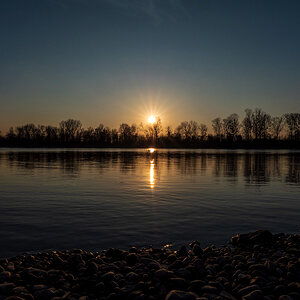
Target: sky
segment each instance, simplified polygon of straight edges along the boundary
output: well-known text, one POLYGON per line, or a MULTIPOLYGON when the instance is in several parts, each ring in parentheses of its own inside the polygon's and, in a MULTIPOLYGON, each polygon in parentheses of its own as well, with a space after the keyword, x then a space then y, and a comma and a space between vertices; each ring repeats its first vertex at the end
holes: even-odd
POLYGON ((122 123, 136 123, 145 122, 151 113, 161 117, 163 125, 175 126, 185 120, 193 120, 210 125, 213 118, 224 117, 236 112, 243 119, 244 109, 258 107, 274 116, 289 112, 300 112, 300 1, 254 0, 250 1, 178 0, 4 0, 0 3, 0 129, 4 134, 9 127, 29 123, 57 125, 60 121, 70 118, 82 120, 84 127, 97 126, 101 123, 111 127, 117 127, 122 123))

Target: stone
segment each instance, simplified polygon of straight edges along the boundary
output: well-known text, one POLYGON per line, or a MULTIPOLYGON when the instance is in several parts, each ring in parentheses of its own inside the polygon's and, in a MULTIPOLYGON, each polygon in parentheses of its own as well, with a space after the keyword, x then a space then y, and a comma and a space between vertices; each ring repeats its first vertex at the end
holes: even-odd
POLYGON ((139 275, 134 272, 130 272, 126 275, 126 279, 130 282, 134 282, 138 281, 139 277, 139 275))
POLYGON ((176 255, 172 254, 170 254, 167 259, 168 259, 168 262, 171 263, 175 262, 177 259, 176 255))
POLYGON ((253 291, 250 293, 242 297, 242 300, 262 300, 263 298, 263 294, 261 290, 256 290, 254 291, 253 291))
POLYGON ((219 294, 220 296, 226 299, 235 300, 235 296, 234 298, 231 294, 224 290, 222 290, 219 294))
POLYGON ((7 295, 15 286, 15 284, 13 283, 3 283, 1 284, 0 285, 0 295, 7 295))
POLYGON ((281 295, 279 298, 279 300, 293 300, 293 298, 288 295, 281 295))
POLYGON ((265 271, 266 269, 265 265, 261 264, 254 264, 250 266, 248 270, 251 272, 255 270, 261 271, 265 271))
POLYGON ((224 246, 220 248, 213 246, 201 250, 199 241, 191 243, 191 250, 187 253, 183 247, 177 252, 167 248, 160 249, 146 248, 127 251, 116 249, 92 253, 81 250, 75 251, 54 251, 47 253, 38 253, 34 255, 24 255, 8 259, 0 259, 0 300, 63 300, 103 300, 107 299, 148 300, 162 299, 233 300, 237 299, 250 300, 291 300, 300 299, 300 259, 297 251, 292 250, 300 247, 300 235, 276 235, 269 239, 270 244, 259 241, 262 235, 270 236, 269 233, 248 233, 246 242, 241 239, 241 246, 228 247, 224 246))
POLYGON ((26 293, 28 293, 28 290, 23 286, 20 286, 13 288, 12 292, 15 294, 26 293))
POLYGON ((263 286, 265 285, 267 281, 264 277, 260 276, 257 276, 255 277, 250 280, 250 284, 252 285, 256 285, 263 286))
POLYGON ((56 290, 53 288, 48 288, 50 289, 45 289, 37 290, 34 294, 34 298, 40 300, 50 300, 54 297, 56 296, 56 290))
POLYGON ((239 290, 238 293, 239 296, 243 296, 251 293, 252 291, 259 290, 259 286, 257 285, 249 285, 251 286, 247 286, 239 290))
POLYGON ((282 295, 286 293, 286 287, 283 285, 277 285, 274 289, 274 293, 280 295, 282 295))
POLYGON ((189 287, 188 290, 193 292, 198 293, 200 294, 201 290, 201 288, 205 285, 205 281, 199 280, 194 280, 189 283, 189 287))
POLYGON ((273 236, 271 232, 267 230, 257 230, 259 231, 252 232, 245 234, 239 234, 231 238, 231 242, 232 246, 237 247, 251 246, 258 245, 262 245, 271 244, 273 241, 273 236))
POLYGON ((0 275, 0 283, 2 283, 6 281, 10 280, 12 274, 10 273, 12 272, 5 271, 3 272, 1 272, 0 275))
POLYGON ((138 249, 134 246, 132 246, 129 251, 131 253, 137 253, 138 251, 138 249))
POLYGON ((193 293, 181 291, 179 290, 173 290, 169 292, 166 297, 165 300, 195 300, 197 299, 197 295, 193 293))
POLYGON ((115 279, 115 275, 114 272, 108 272, 106 273, 102 276, 102 278, 103 282, 107 282, 111 281, 115 279))
POLYGON ((169 266, 169 269, 177 269, 182 268, 184 264, 183 263, 180 259, 175 260, 173 263, 172 262, 169 266))
POLYGON ((194 245, 192 249, 192 253, 196 256, 201 256, 203 253, 203 251, 201 247, 199 246, 201 245, 195 244, 194 245))
POLYGON ((40 290, 47 289, 48 287, 48 286, 40 284, 41 285, 34 285, 32 288, 32 289, 34 292, 40 290))
POLYGON ((190 243, 189 244, 190 247, 193 248, 195 244, 196 245, 200 246, 200 242, 196 240, 190 243))
POLYGON ((155 272, 154 274, 156 278, 160 281, 165 281, 170 278, 173 274, 173 272, 169 271, 166 269, 160 269, 156 271, 155 272))
POLYGON ((184 290, 187 289, 188 285, 187 281, 185 279, 179 278, 170 278, 167 283, 169 287, 173 288, 173 289, 177 288, 176 289, 184 290))
POLYGON ((182 246, 177 253, 178 253, 179 256, 184 257, 188 255, 188 254, 187 250, 185 246, 182 246))
POLYGON ((138 258, 136 254, 135 253, 131 253, 126 256, 126 261, 129 266, 132 266, 136 264, 138 258))
MULTIPOLYGON (((295 299, 298 300, 300 299, 300 293, 294 292, 290 292, 289 295, 291 298, 295 300, 295 299)), ((300 292, 299 289, 298 291, 300 292)))
POLYGON ((219 290, 215 287, 208 285, 204 285, 201 289, 202 292, 205 293, 212 294, 216 294, 218 291, 219 290))
POLYGON ((190 279, 192 275, 190 271, 184 268, 181 268, 179 269, 175 272, 177 276, 181 278, 190 279))
POLYGON ((143 295, 142 291, 138 290, 134 290, 136 291, 132 291, 128 296, 127 299, 132 300, 130 299, 134 300, 141 296, 142 295, 143 295))
MULTIPOLYGON (((117 294, 115 293, 111 293, 107 296, 107 300, 117 300, 118 298, 117 294)), ((88 300, 88 299, 89 298, 85 299, 88 300)))
POLYGON ((155 270, 157 270, 161 268, 160 264, 156 262, 151 262, 148 264, 148 268, 155 270))
POLYGON ((20 293, 18 296, 26 300, 34 300, 34 296, 33 298, 32 294, 26 293, 20 293))
POLYGON ((98 265, 94 262, 90 262, 88 265, 89 272, 90 271, 96 273, 98 270, 98 265))

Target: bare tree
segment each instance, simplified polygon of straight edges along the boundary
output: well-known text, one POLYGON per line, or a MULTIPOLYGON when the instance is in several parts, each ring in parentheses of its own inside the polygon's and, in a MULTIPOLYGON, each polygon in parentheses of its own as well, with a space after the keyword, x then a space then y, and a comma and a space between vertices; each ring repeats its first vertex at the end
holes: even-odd
POLYGON ((183 121, 185 122, 181 122, 181 124, 177 127, 177 131, 179 135, 180 135, 182 139, 192 141, 190 140, 195 140, 198 138, 199 134, 199 124, 195 121, 183 121))
POLYGON ((272 137, 277 140, 279 139, 280 134, 282 131, 284 127, 284 118, 282 117, 272 117, 271 120, 270 125, 270 129, 272 137))
POLYGON ((227 139, 234 140, 235 140, 239 132, 239 117, 236 113, 232 114, 225 119, 223 119, 223 123, 224 133, 227 139))
POLYGON ((111 132, 111 141, 112 145, 118 145, 119 141, 118 133, 117 129, 112 129, 111 132))
POLYGON ((221 118, 219 117, 213 120, 212 121, 212 127, 216 137, 220 139, 221 140, 223 133, 223 128, 221 120, 221 118))
POLYGON ((288 126, 289 134, 290 139, 294 140, 298 140, 300 137, 300 114, 298 113, 288 113, 284 115, 284 116, 287 126, 288 126))
POLYGON ((256 108, 252 114, 253 133, 255 139, 263 139, 267 138, 270 125, 271 118, 269 114, 266 113, 260 109, 256 108))
POLYGON ((252 135, 253 124, 252 121, 252 110, 250 109, 246 109, 245 111, 246 115, 242 122, 242 131, 243 129, 244 138, 249 141, 250 139, 251 141, 252 135))
POLYGON ((207 139, 207 135, 208 129, 206 125, 201 123, 199 127, 200 131, 200 137, 202 141, 206 140, 207 139))
POLYGON ((88 144, 91 143, 91 144, 95 142, 95 129, 91 127, 88 127, 85 131, 84 129, 81 135, 82 135, 82 140, 83 142, 88 144))
POLYGON ((152 124, 153 128, 154 136, 157 142, 159 136, 162 131, 162 125, 161 120, 160 118, 156 118, 158 119, 152 124))
POLYGON ((49 126, 46 126, 45 130, 46 134, 45 132, 46 137, 45 137, 48 144, 55 143, 57 142, 59 134, 59 129, 56 127, 48 125, 49 126))
POLYGON ((14 140, 16 138, 16 134, 13 128, 14 127, 10 127, 8 132, 7 133, 5 137, 10 141, 14 140))
POLYGON ((168 139, 169 138, 172 136, 172 131, 171 126, 167 126, 166 131, 168 139))
POLYGON ((65 142, 74 141, 80 134, 82 126, 81 122, 78 120, 69 119, 65 121, 61 121, 59 125, 61 138, 65 142))
POLYGON ((124 145, 126 145, 130 143, 132 133, 131 132, 131 128, 128 124, 124 123, 122 123, 119 128, 120 140, 120 142, 124 145))
POLYGON ((137 126, 134 124, 131 125, 131 126, 125 123, 124 123, 120 125, 119 130, 119 140, 121 144, 130 146, 136 143, 137 139, 137 126))
POLYGON ((176 128, 177 134, 181 137, 179 138, 183 139, 187 140, 190 136, 190 129, 187 121, 183 121, 185 122, 181 122, 181 124, 176 128))

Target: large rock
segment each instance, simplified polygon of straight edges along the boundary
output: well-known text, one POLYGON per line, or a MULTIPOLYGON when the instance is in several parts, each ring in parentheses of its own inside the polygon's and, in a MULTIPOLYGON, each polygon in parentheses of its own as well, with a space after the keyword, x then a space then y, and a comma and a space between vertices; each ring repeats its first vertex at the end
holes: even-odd
POLYGON ((259 245, 263 245, 270 244, 273 242, 274 238, 271 232, 266 230, 257 230, 259 231, 252 232, 245 234, 239 234, 231 238, 231 242, 232 246, 237 247, 241 247, 259 245))

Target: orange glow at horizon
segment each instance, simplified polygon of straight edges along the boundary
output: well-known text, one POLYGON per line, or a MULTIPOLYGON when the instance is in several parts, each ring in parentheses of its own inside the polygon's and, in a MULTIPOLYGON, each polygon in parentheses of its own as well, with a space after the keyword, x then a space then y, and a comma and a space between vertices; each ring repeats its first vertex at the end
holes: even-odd
POLYGON ((170 119, 174 119, 174 113, 171 108, 173 108, 173 103, 167 94, 162 95, 162 92, 150 92, 144 91, 139 95, 135 96, 135 97, 139 103, 139 106, 133 105, 132 108, 132 112, 138 120, 137 122, 146 125, 153 125, 158 119, 162 122, 169 125, 170 119))

